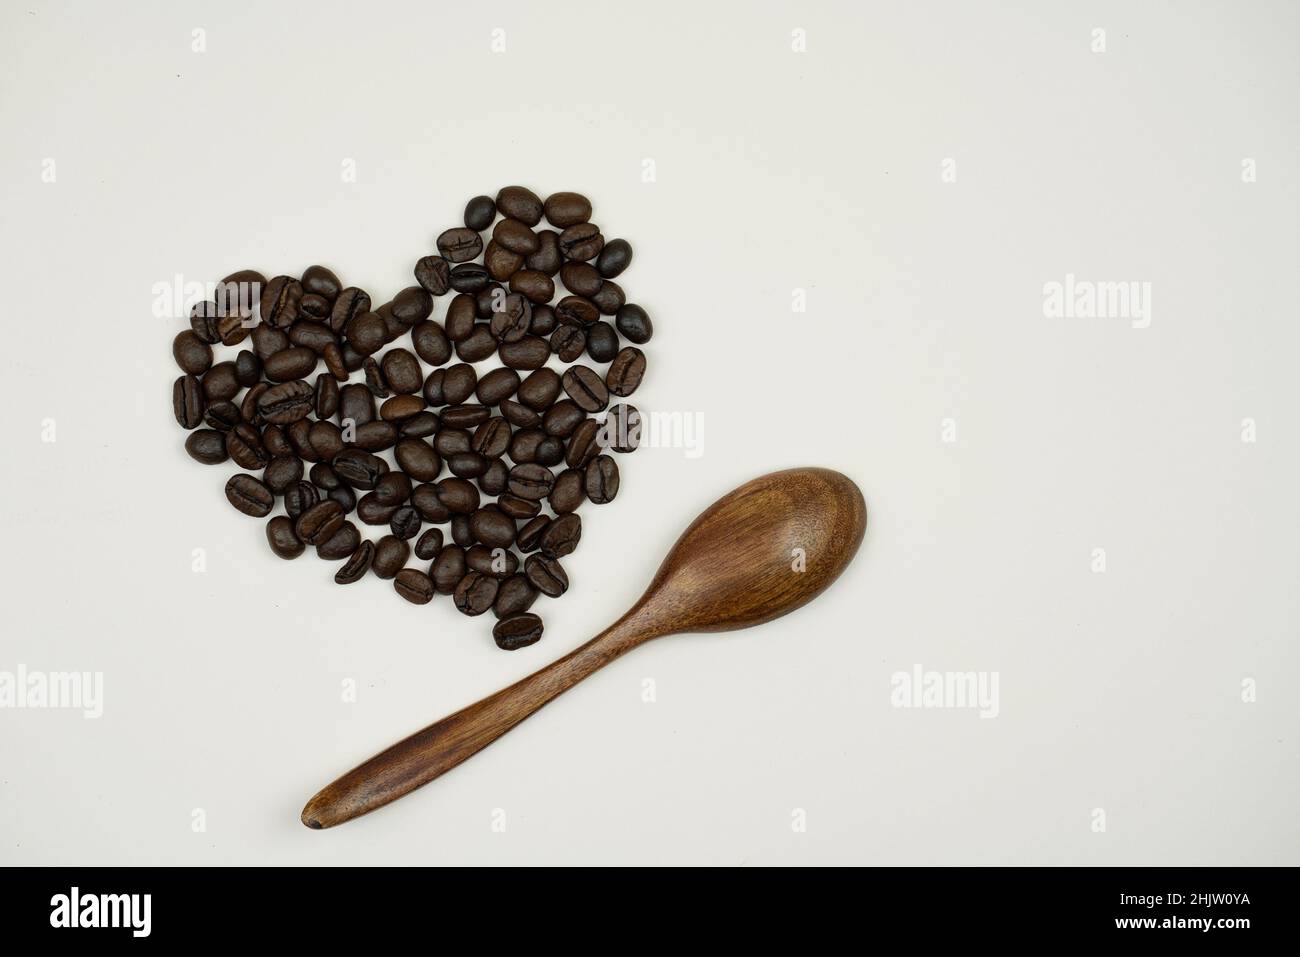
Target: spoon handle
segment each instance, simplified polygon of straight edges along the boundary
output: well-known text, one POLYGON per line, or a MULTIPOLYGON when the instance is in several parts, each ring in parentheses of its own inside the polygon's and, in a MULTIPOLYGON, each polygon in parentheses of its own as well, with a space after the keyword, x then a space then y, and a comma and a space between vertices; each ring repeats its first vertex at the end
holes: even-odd
POLYGON ((527 677, 416 732, 359 765, 319 791, 305 806, 300 819, 310 828, 330 828, 381 807, 444 774, 506 733, 555 697, 654 634, 636 608, 606 630, 568 654, 527 677))

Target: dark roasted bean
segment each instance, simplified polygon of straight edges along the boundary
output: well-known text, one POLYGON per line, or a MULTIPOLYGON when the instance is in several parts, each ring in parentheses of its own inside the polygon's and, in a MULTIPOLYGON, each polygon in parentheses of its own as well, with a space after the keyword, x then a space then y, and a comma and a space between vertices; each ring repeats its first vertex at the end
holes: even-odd
POLYGON ((463 263, 475 259, 483 249, 483 243, 479 232, 469 227, 455 227, 445 231, 437 237, 436 244, 441 255, 450 263, 463 263))
POLYGON ((225 493, 228 500, 235 508, 247 515, 260 518, 268 515, 275 503, 275 496, 267 486, 255 477, 244 473, 238 473, 229 479, 225 487, 225 493))
POLYGON ((497 580, 478 571, 470 571, 458 583, 453 593, 453 600, 458 610, 467 615, 474 616, 482 614, 491 608, 496 597, 499 586, 497 580))
POLYGON ((498 192, 495 203, 496 210, 503 216, 519 220, 529 227, 535 226, 540 222, 543 212, 543 203, 537 195, 527 188, 520 186, 508 186, 498 192))
POLYGON ((501 582, 492 609, 498 620, 525 613, 534 603, 539 594, 522 573, 515 573, 501 582))
MULTIPOLYGON (((194 429, 203 421, 207 404, 202 385, 195 376, 186 374, 176 379, 173 385, 173 410, 176 421, 185 429, 194 429)), ((229 400, 224 401, 213 405, 230 404, 229 400)))
POLYGON ((444 536, 441 529, 434 527, 426 530, 421 534, 414 547, 414 552, 417 558, 428 561, 433 560, 443 548, 444 536))
POLYGON ((621 274, 631 263, 633 254, 632 247, 625 239, 614 239, 605 243, 596 261, 596 267, 604 278, 611 279, 621 274))
POLYGON ((442 549, 432 563, 429 573, 439 594, 451 595, 467 571, 466 552, 462 547, 455 545, 448 545, 442 549))
POLYGON ((400 596, 414 604, 426 604, 433 599, 434 589, 432 581, 425 573, 415 569, 406 568, 400 571, 394 581, 395 589, 400 596))
POLYGON ((640 385, 645 372, 646 360, 644 353, 634 346, 623 347, 614 359, 606 373, 605 382, 609 393, 622 397, 631 396, 640 385))
POLYGON ((375 545, 375 553, 372 563, 372 569, 375 575, 382 579, 392 579, 403 569, 409 557, 410 547, 407 542, 392 535, 387 535, 379 539, 375 545))
POLYGON ((269 545, 274 554, 283 559, 289 560, 299 557, 305 550, 305 545, 299 540, 294 532, 292 520, 285 516, 276 516, 269 520, 266 527, 266 533, 269 545))
POLYGON ((229 458, 226 445, 226 433, 211 429, 199 429, 190 433, 185 442, 185 450, 193 458, 200 463, 212 465, 224 462, 229 458))
POLYGON ((608 403, 608 389, 599 374, 586 365, 575 365, 567 370, 562 377, 562 385, 566 393, 580 409, 589 413, 602 411, 608 403))
POLYGON ((510 651, 517 650, 534 644, 541 639, 544 628, 542 619, 533 613, 522 613, 503 618, 494 626, 493 637, 496 644, 500 649, 510 651))
POLYGON ((558 597, 566 591, 569 585, 567 574, 557 560, 540 554, 534 554, 529 556, 525 563, 525 574, 530 584, 541 593, 553 598, 558 597))
POLYGON ((363 540, 347 560, 336 573, 334 579, 337 584, 350 584, 361 580, 371 568, 375 552, 374 544, 369 540, 363 540))

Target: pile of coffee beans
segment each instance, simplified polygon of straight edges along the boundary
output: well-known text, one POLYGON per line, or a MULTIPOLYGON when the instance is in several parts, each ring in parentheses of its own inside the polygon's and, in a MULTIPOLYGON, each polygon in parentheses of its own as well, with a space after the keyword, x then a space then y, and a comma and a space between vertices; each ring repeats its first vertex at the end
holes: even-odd
POLYGON ((249 516, 264 518, 271 551, 288 560, 313 547, 320 558, 341 562, 333 580, 348 585, 370 574, 392 581, 397 594, 418 605, 447 594, 466 616, 494 612, 496 645, 510 651, 539 641, 544 624, 531 609, 539 594, 558 598, 570 585, 562 563, 582 538, 581 504, 612 502, 620 486, 616 454, 634 451, 640 438, 640 415, 625 399, 636 391, 646 371, 643 346, 653 334, 651 319, 614 280, 631 264, 632 246, 624 239, 605 240, 585 196, 563 191, 543 200, 522 186, 468 201, 462 226, 445 230, 414 268, 415 283, 378 306, 362 288, 345 287, 332 270, 314 264, 297 277, 242 270, 218 283, 214 300, 197 304, 172 349, 182 374, 173 385, 173 408, 191 457, 204 464, 234 463, 242 469, 225 484, 230 505, 249 516), (372 542, 349 516, 387 532, 372 542), (250 345, 217 362, 213 347, 237 347, 250 345), (482 373, 474 366, 495 356, 500 363, 482 373), (449 297, 440 319, 435 316, 440 297, 449 297))

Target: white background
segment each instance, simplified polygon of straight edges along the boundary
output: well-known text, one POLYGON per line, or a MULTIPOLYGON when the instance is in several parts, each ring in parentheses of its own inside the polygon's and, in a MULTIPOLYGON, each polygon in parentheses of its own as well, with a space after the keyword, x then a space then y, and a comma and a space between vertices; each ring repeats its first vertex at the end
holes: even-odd
POLYGON ((1297 433, 1297 9, 1288 3, 942 4, 18 3, 0 16, 0 259, 5 273, 0 395, 4 419, 1 669, 102 671, 104 717, 54 710, 0 710, 0 863, 1286 864, 1298 863, 1297 433), (636 261, 620 281, 657 323, 638 407, 703 415, 704 455, 649 448, 623 459, 623 491, 610 507, 588 507, 568 597, 543 605, 546 638, 515 655, 494 648, 488 620, 465 620, 444 600, 414 608, 377 579, 340 589, 314 555, 287 564, 269 554, 261 523, 232 511, 221 492, 232 466, 204 468, 188 458, 169 408, 171 338, 186 322, 152 315, 155 282, 214 280, 238 267, 296 273, 318 261, 385 301, 473 195, 513 183, 589 194, 604 234, 632 240, 636 261), (753 475, 801 463, 838 467, 863 487, 872 520, 862 552, 840 583, 803 611, 748 633, 663 639, 617 662, 444 779, 368 818, 319 834, 297 822, 302 803, 325 782, 399 737, 535 669, 599 631, 634 599, 677 534, 710 501, 753 475), (999 673, 999 715, 891 708, 890 675, 914 667, 999 673), (1045 318, 1043 284, 1078 278, 1152 283, 1151 321, 1045 318))

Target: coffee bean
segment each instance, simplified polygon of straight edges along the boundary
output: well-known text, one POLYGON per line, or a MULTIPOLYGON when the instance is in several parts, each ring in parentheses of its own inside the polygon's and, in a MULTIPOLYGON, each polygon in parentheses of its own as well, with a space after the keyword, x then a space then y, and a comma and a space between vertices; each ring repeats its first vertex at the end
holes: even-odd
POLYGON ((526 521, 538 515, 541 507, 539 502, 523 498, 507 492, 498 496, 497 505, 500 510, 512 519, 519 521, 526 521))
POLYGON ((335 472, 345 483, 355 489, 373 489, 380 476, 389 471, 387 462, 368 452, 358 449, 348 449, 338 454, 331 463, 335 472))
POLYGON ((580 507, 585 498, 585 472, 577 469, 566 469, 557 476, 548 499, 551 509, 558 515, 572 513, 580 507))
POLYGON ((299 557, 305 550, 305 546, 297 537, 293 530, 293 522, 285 516, 277 516, 270 519, 266 527, 266 533, 269 545, 274 554, 283 559, 289 560, 299 557))
POLYGON ((225 434, 226 450, 230 457, 242 468, 250 470, 259 470, 265 468, 271 457, 264 447, 260 435, 255 427, 242 423, 236 428, 225 434))
POLYGON ((496 205, 492 198, 484 195, 473 197, 466 205, 463 219, 466 227, 472 230, 480 232, 490 227, 496 215, 497 209, 496 205))
POLYGON ((539 413, 513 400, 503 400, 500 405, 502 416, 512 427, 524 429, 540 427, 541 417, 539 413))
POLYGON ((539 242, 539 249, 525 258, 525 265, 528 270, 537 271, 548 277, 554 277, 563 265, 563 257, 559 242, 559 234, 552 230, 539 230, 537 234, 539 242))
POLYGON ((467 615, 474 616, 482 614, 491 608, 496 597, 499 586, 496 579, 476 571, 470 571, 463 577, 454 590, 453 599, 458 610, 467 615))
POLYGON ((365 291, 355 287, 347 287, 341 291, 335 300, 332 308, 329 323, 332 330, 336 333, 342 333, 356 317, 369 312, 371 308, 371 299, 365 291))
POLYGON ((202 385, 195 376, 186 374, 179 377, 174 381, 172 400, 175 419, 184 429, 195 429, 204 419, 205 408, 207 404, 202 385))
POLYGON ((251 331, 251 339, 254 351, 263 360, 291 345, 288 334, 265 323, 260 323, 251 331))
POLYGON ((406 541, 391 535, 385 535, 375 543, 375 552, 372 562, 372 570, 377 577, 385 580, 394 578, 404 567, 409 557, 410 547, 406 541))
POLYGON ((479 381, 476 388, 476 394, 479 402, 486 406, 496 406, 513 395, 520 386, 520 376, 515 370, 507 368, 498 368, 487 373, 479 381))
POLYGON ((426 604, 431 601, 434 593, 433 583, 426 574, 416 569, 407 568, 399 572, 394 581, 395 589, 400 596, 414 604, 426 604))
POLYGON ((397 432, 395 426, 389 421, 376 420, 355 427, 353 446, 368 452, 379 452, 393 447, 397 440, 397 432))
POLYGON ((302 318, 297 321, 290 329, 288 333, 289 341, 296 346, 309 349, 319 356, 323 356, 325 349, 331 345, 337 346, 337 336, 325 323, 302 318))
POLYGON ((260 301, 260 315, 262 320, 277 328, 286 329, 298 318, 300 301, 303 294, 303 287, 299 281, 291 277, 282 275, 271 279, 263 289, 260 301))
POLYGON ((295 521, 294 532, 304 544, 318 545, 327 540, 343 525, 345 514, 341 506, 332 500, 326 500, 316 504, 300 515, 295 521))
POLYGON ((429 482, 434 480, 442 470, 442 463, 440 457, 428 443, 421 439, 403 439, 397 443, 394 452, 398 467, 417 482, 429 482))
POLYGON ((563 362, 572 362, 581 356, 586 347, 586 335, 582 328, 577 326, 565 324, 557 327, 550 337, 550 348, 563 362))
POLYGON ((185 449, 188 454, 197 461, 204 464, 215 465, 226 461, 229 457, 226 446, 226 433, 210 429, 200 429, 190 433, 185 442, 185 449))
POLYGON ((192 330, 186 330, 177 334, 173 341, 173 357, 183 373, 199 376, 212 366, 213 354, 211 346, 192 330))
POLYGON ((361 496, 357 504, 357 516, 365 524, 376 526, 387 525, 391 520, 393 513, 398 509, 397 505, 385 504, 372 491, 361 496))
MULTIPOLYGON (((229 401, 222 401, 207 407, 203 415, 203 421, 208 427, 224 432, 229 431, 242 422, 240 409, 233 403, 229 401)), ((201 402, 201 392, 199 397, 201 402)))
POLYGON ((429 573, 439 594, 451 595, 467 571, 466 552, 461 546, 449 545, 442 549, 432 563, 429 573))
POLYGON ((525 463, 514 466, 511 470, 508 487, 511 494, 530 500, 538 501, 549 495, 556 479, 550 469, 538 464, 525 463))
POLYGON ((473 451, 486 458, 495 458, 503 455, 509 446, 512 432, 509 426, 503 418, 494 417, 487 420, 477 427, 473 436, 471 446, 473 451))
POLYGON ((275 494, 284 494, 288 488, 302 480, 304 472, 302 460, 296 456, 280 454, 275 456, 268 462, 263 475, 263 481, 275 494))
POLYGON ((547 220, 554 226, 561 229, 585 222, 590 218, 592 211, 591 203, 585 196, 574 192, 558 192, 550 195, 545 202, 544 209, 547 220))
POLYGON ((494 505, 488 505, 473 512, 470 517, 470 529, 476 539, 483 544, 495 547, 507 547, 513 543, 516 531, 516 522, 494 505))
POLYGON ((606 242, 596 260, 596 268, 604 278, 611 279, 621 274, 631 264, 633 253, 631 245, 625 239, 617 239, 606 242))
POLYGON ((334 579, 337 584, 350 584, 361 580, 371 568, 375 553, 375 546, 370 540, 364 540, 360 544, 336 573, 334 579))
POLYGON ((604 363, 612 361, 620 349, 621 344, 618 334, 612 325, 606 322, 598 322, 590 327, 587 331, 587 353, 595 362, 604 363))
POLYGON ((504 297, 501 308, 492 315, 489 325, 492 336, 501 342, 508 343, 518 342, 530 331, 532 307, 528 299, 517 293, 512 293, 504 297))
POLYGON ((631 396, 640 385, 645 372, 646 360, 644 353, 635 347, 630 346, 624 348, 616 355, 606 373, 605 382, 609 393, 622 397, 631 396))
POLYGON ((247 320, 237 315, 232 315, 219 318, 217 326, 222 344, 229 346, 237 345, 243 341, 250 335, 251 327, 247 324, 247 320))
POLYGON ((535 460, 537 464, 549 467, 556 465, 563 461, 566 452, 564 443, 559 437, 548 435, 539 442, 535 451, 535 460))
POLYGON ((539 593, 528 581, 523 574, 515 573, 500 583, 492 611, 499 620, 524 613, 534 604, 539 593))
POLYGON ((560 278, 565 287, 574 295, 588 299, 592 299, 599 291, 605 282, 596 268, 585 262, 568 262, 560 269, 560 278))
POLYGON ((390 520, 390 530, 394 537, 405 541, 415 537, 419 532, 422 523, 421 518, 417 510, 411 506, 400 506, 393 514, 390 520))
POLYGON ((368 356, 364 361, 363 365, 367 387, 376 398, 387 398, 391 393, 379 364, 372 356, 368 356))
POLYGON ((523 552, 530 552, 539 548, 541 537, 551 523, 552 519, 544 515, 538 515, 519 528, 516 537, 516 547, 523 552))
MULTIPOLYGON (((295 519, 304 512, 316 504, 321 500, 320 495, 315 486, 309 482, 300 481, 286 489, 284 493, 284 501, 286 513, 290 519, 295 519)), ((315 466, 311 474, 316 475, 315 466)))
POLYGON ((365 386, 358 382, 342 386, 340 393, 339 420, 345 426, 350 424, 354 429, 373 421, 376 416, 376 412, 373 393, 365 386))
POLYGON ((449 429, 466 429, 475 427, 490 418, 491 410, 487 407, 479 404, 467 403, 447 407, 441 414, 441 421, 444 428, 449 429))
POLYGON ((634 406, 620 403, 611 407, 601 428, 602 438, 609 449, 621 453, 630 453, 638 447, 641 435, 641 417, 639 412, 634 406))
MULTIPOLYGON (((293 441, 286 432, 285 428, 274 424, 268 424, 261 429, 261 444, 270 456, 291 456, 299 454, 293 441)), ((292 429, 298 424, 295 423, 288 428, 292 429)), ((307 420, 300 420, 305 426, 307 420)))
POLYGON ((522 186, 509 186, 500 190, 497 195, 495 205, 497 210, 504 216, 518 220, 530 227, 535 226, 540 222, 543 212, 543 203, 535 193, 522 186))
POLYGON ((633 303, 627 303, 617 310, 616 323, 619 332, 630 341, 637 344, 643 344, 649 341, 653 334, 653 327, 649 315, 641 306, 633 303))
POLYGON ((469 515, 461 514, 454 514, 451 520, 451 534, 453 542, 459 546, 467 548, 475 544, 475 538, 471 528, 469 515))
POLYGON ((300 305, 300 320, 295 325, 308 320, 312 320, 316 323, 326 325, 332 308, 332 303, 324 297, 314 293, 304 293, 300 305))
POLYGON ((580 542, 582 529, 580 517, 575 514, 564 514, 555 519, 540 536, 539 543, 542 554, 552 558, 562 558, 572 553, 580 542))
POLYGON ((369 356, 381 348, 387 340, 387 330, 383 318, 374 312, 366 312, 354 316, 348 323, 344 330, 348 345, 363 356, 369 356))
POLYGON ((518 399, 530 408, 540 412, 545 411, 557 398, 561 389, 560 375, 550 368, 539 368, 523 379, 518 388, 518 399))
POLYGON ((471 482, 458 478, 448 478, 436 483, 438 501, 452 512, 465 514, 473 512, 479 507, 480 499, 479 492, 471 482))
POLYGON ((240 389, 233 362, 225 361, 213 365, 201 378, 205 399, 210 402, 220 401, 233 399, 240 389))
POLYGON ((451 287, 460 293, 474 294, 480 291, 487 286, 492 279, 485 266, 468 262, 453 266, 450 275, 450 281, 451 287))
POLYGON ((301 347, 292 347, 274 354, 265 361, 264 372, 267 378, 273 382, 282 383, 305 378, 314 370, 318 360, 317 354, 310 349, 301 347))
POLYGON ((324 560, 336 561, 350 557, 359 546, 361 541, 360 535, 355 525, 345 520, 338 530, 325 541, 316 546, 316 552, 318 557, 324 560))
POLYGON ((236 509, 250 516, 260 518, 268 515, 275 503, 275 496, 267 486, 255 477, 242 473, 238 473, 229 479, 225 487, 225 493, 228 500, 236 509))
POLYGON ((418 260, 414 270, 414 276, 418 284, 435 297, 446 294, 450 288, 450 263, 441 256, 428 255, 418 260))
POLYGON ((436 435, 434 441, 434 447, 438 454, 445 458, 455 454, 467 452, 472 450, 472 435, 468 430, 444 427, 436 435))
POLYGON ((625 305, 626 299, 624 291, 618 284, 611 281, 605 281, 595 295, 591 297, 591 301, 602 315, 613 316, 625 305))
POLYGON ((513 651, 534 644, 540 640, 544 630, 541 618, 535 614, 525 613, 503 618, 494 626, 493 637, 496 644, 502 650, 513 651))
POLYGON ((417 323, 429 318, 433 310, 433 299, 428 291, 418 285, 404 288, 392 299, 391 314, 394 320, 404 329, 409 329, 417 323))
POLYGON ((420 536, 414 548, 414 552, 417 558, 428 561, 434 559, 443 548, 444 538, 442 530, 436 527, 425 530, 420 536))
POLYGON ((371 493, 375 500, 387 506, 400 506, 410 498, 412 491, 412 482, 406 473, 401 471, 395 472, 390 471, 381 476, 376 482, 374 489, 371 493))
POLYGON ((220 331, 218 325, 219 318, 216 302, 206 301, 195 304, 191 309, 189 318, 191 329, 205 344, 213 345, 221 341, 220 331))
POLYGON ((559 242, 561 251, 567 259, 585 261, 593 259, 602 251, 604 240, 597 226, 588 222, 568 227, 561 232, 559 242))
POLYGON ((548 435, 563 439, 568 437, 586 417, 586 412, 571 399, 565 399, 555 403, 543 416, 543 429, 548 435))
POLYGON ((450 263, 464 263, 476 258, 483 249, 482 239, 478 231, 468 227, 456 227, 445 231, 437 237, 436 244, 441 255, 450 263))
POLYGON ((509 287, 512 292, 523 295, 531 302, 536 305, 548 303, 554 294, 554 282, 546 273, 535 269, 519 269, 509 276, 509 287))
POLYGON ((587 464, 585 471, 585 491, 588 498, 595 504, 606 504, 616 497, 620 484, 618 467, 614 459, 602 454, 587 464))
POLYGON ((247 390, 240 403, 240 415, 243 422, 253 425, 260 425, 264 423, 265 419, 258 407, 263 395, 271 388, 269 383, 263 382, 247 390))
POLYGON ((608 402, 608 389, 598 373, 584 365, 575 365, 567 370, 562 377, 562 385, 566 393, 575 404, 585 412, 592 413, 603 410, 608 402))
POLYGON ((498 495, 506 488, 508 480, 508 468, 501 458, 490 461, 487 470, 477 479, 483 492, 489 495, 498 495))
POLYGON ((440 366, 447 362, 452 354, 452 346, 442 326, 434 320, 426 320, 415 325, 411 331, 412 344, 418 357, 431 365, 440 366))
POLYGON ((598 321, 600 317, 600 312, 593 302, 583 297, 571 295, 563 298, 554 307, 557 320, 560 324, 565 324, 584 328, 598 321))
POLYGON ((423 381, 423 374, 416 356, 405 349, 395 348, 387 351, 383 356, 380 367, 385 380, 392 391, 399 394, 413 394, 420 391, 423 381))
POLYGON ((526 224, 516 219, 506 218, 497 223, 493 231, 492 237, 494 242, 505 249, 522 257, 532 254, 540 249, 540 239, 526 224))
POLYGON ((588 418, 583 420, 574 430, 567 442, 565 460, 571 468, 583 468, 602 451, 599 436, 601 427, 597 420, 588 418))
POLYGON ((567 574, 557 560, 540 554, 534 554, 529 556, 525 563, 525 575, 530 584, 541 593, 553 598, 558 597, 566 591, 569 585, 567 574))
POLYGON ((333 376, 323 372, 317 377, 313 392, 313 410, 317 418, 322 420, 332 418, 338 411, 340 399, 340 392, 337 381, 333 376))
POLYGON ((524 256, 508 249, 493 239, 487 245, 484 255, 484 264, 490 276, 498 282, 507 282, 515 272, 520 270, 524 262, 524 256))

